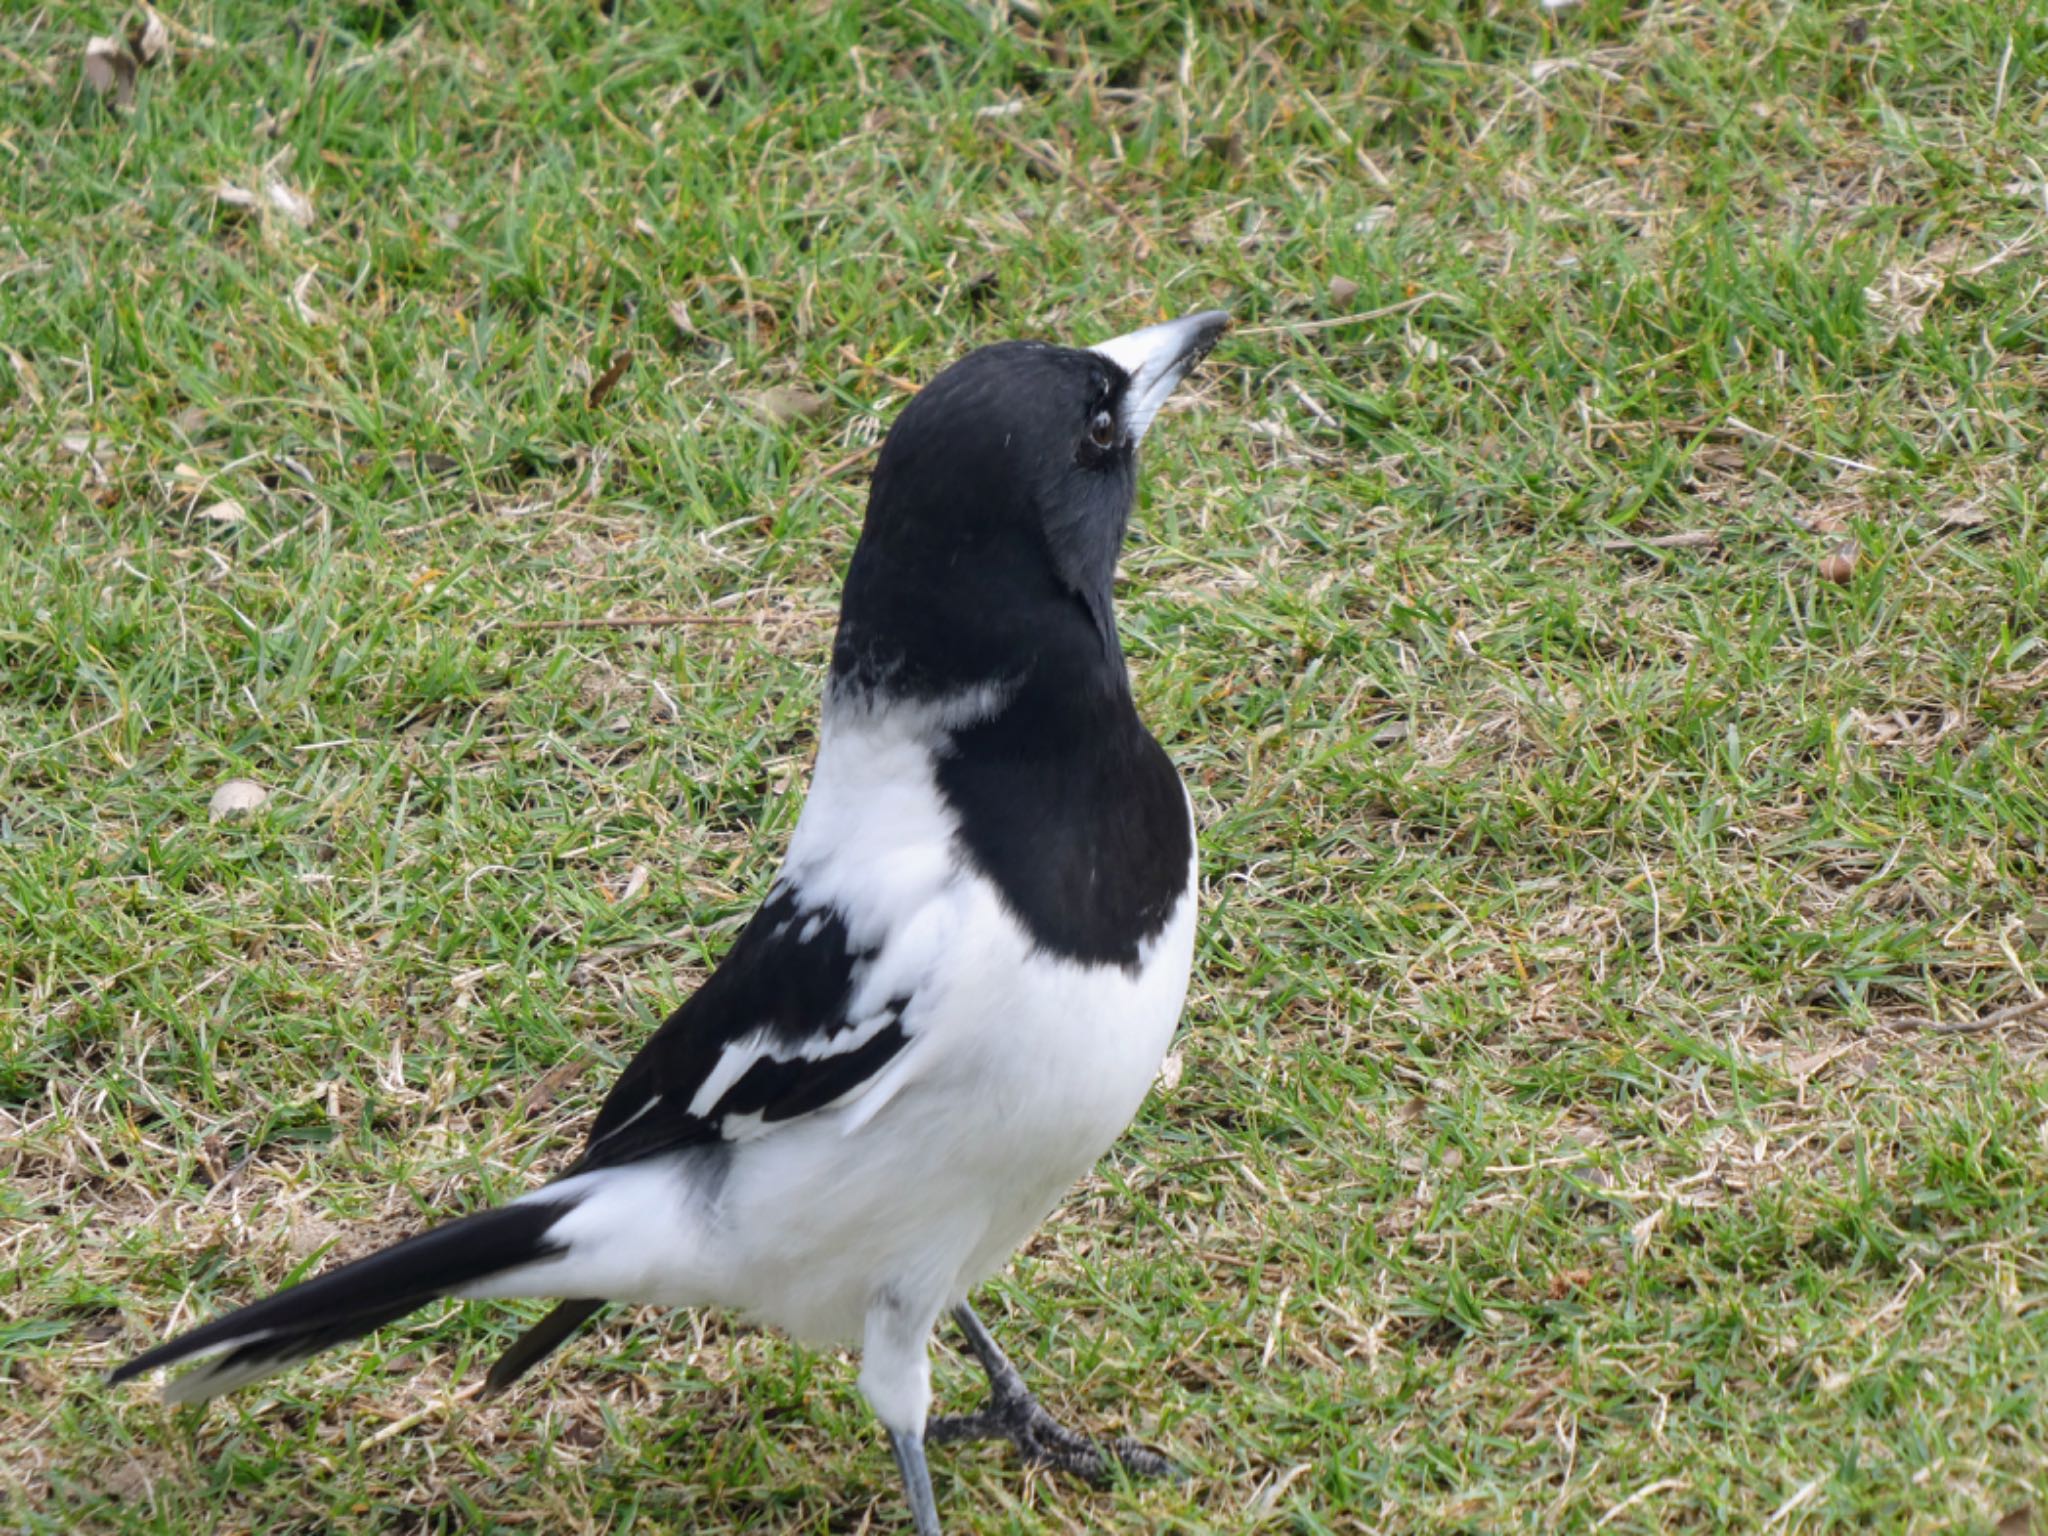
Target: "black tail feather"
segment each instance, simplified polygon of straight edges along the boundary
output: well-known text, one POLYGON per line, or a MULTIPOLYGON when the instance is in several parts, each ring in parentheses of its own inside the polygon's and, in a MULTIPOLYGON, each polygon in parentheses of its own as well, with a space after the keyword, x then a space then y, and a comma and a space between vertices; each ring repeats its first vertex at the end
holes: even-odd
POLYGON ((367 1333, 434 1300, 502 1272, 562 1253, 565 1245, 547 1235, 575 1201, 520 1203, 480 1212, 429 1231, 261 1300, 128 1360, 109 1376, 117 1384, 156 1368, 210 1353, 222 1356, 202 1376, 221 1379, 220 1391, 367 1333))
POLYGON ((493 1396, 504 1390, 567 1339, 606 1304, 602 1300, 578 1299, 562 1302, 517 1340, 490 1369, 484 1383, 483 1396, 493 1396))

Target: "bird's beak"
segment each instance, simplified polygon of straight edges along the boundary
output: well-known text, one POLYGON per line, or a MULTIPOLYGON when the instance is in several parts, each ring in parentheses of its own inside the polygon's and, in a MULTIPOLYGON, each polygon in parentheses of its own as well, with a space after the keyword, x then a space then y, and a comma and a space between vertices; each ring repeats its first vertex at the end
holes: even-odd
POLYGON ((1117 364, 1130 377, 1122 405, 1123 425, 1131 444, 1141 440, 1161 406, 1179 383, 1213 347, 1229 324, 1229 315, 1222 311, 1208 311, 1153 325, 1101 343, 1089 349, 1117 364))

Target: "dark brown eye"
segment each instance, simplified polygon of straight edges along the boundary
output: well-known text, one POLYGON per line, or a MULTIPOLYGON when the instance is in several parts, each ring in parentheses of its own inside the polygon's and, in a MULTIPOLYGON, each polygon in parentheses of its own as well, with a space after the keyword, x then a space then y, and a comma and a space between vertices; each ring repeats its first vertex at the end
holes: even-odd
POLYGON ((1113 446, 1115 439, 1115 422, 1111 412, 1104 410, 1095 414, 1090 427, 1090 439, 1096 447, 1106 450, 1113 446))

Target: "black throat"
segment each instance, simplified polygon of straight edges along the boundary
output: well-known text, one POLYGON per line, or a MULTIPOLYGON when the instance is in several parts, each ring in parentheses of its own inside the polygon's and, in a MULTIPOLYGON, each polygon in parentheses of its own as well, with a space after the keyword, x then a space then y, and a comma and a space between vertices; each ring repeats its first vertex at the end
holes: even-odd
POLYGON ((1167 755, 1141 723, 1125 687, 1079 694, 1026 682, 1009 693, 1001 710, 986 721, 958 730, 936 765, 937 786, 959 820, 958 843, 975 868, 990 879, 1041 951, 1081 963, 1138 969, 1144 944, 1163 930, 1189 887, 1192 835, 1186 795, 1167 755))
POLYGON ((980 350, 942 373, 903 410, 878 457, 863 533, 848 568, 833 659, 832 690, 872 708, 935 706, 944 714, 961 699, 993 698, 993 712, 958 717, 932 740, 937 787, 956 817, 962 857, 993 883, 1040 951, 1087 964, 1137 967, 1145 943, 1162 931, 1188 886, 1192 840, 1185 796, 1170 762, 1136 715, 1115 626, 1111 585, 1136 486, 1134 445, 1100 447, 1085 435, 1096 413, 1113 416, 1124 375, 1098 356, 1013 342, 980 350))
POLYGON ((1106 598, 1096 606, 1047 577, 1043 565, 1021 560, 1007 566, 1006 591, 966 591, 928 570, 905 582, 905 562, 873 560, 865 540, 849 570, 830 686, 836 694, 864 696, 871 707, 942 705, 986 688, 996 701, 995 711, 936 740, 936 785, 958 820, 958 843, 969 864, 992 882, 1040 951, 1085 964, 1137 968, 1144 944, 1162 931, 1189 884, 1193 847, 1188 805, 1178 775, 1136 711, 1106 598))

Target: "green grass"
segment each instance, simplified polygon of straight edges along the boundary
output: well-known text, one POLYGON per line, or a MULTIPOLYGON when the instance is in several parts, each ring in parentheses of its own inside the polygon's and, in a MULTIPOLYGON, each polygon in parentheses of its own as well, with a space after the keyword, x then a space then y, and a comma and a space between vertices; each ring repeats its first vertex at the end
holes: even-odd
MULTIPOLYGON (((1241 324, 1153 438, 1121 602, 1144 711, 1191 783, 1203 829, 1206 915, 1177 1082, 986 1299, 992 1319, 1060 1410, 1167 1446, 1192 1472, 1185 1485, 1090 1492, 976 1450, 935 1459, 952 1531, 1979 1530, 2048 1497, 2048 1013, 1949 1034, 2048 985, 2048 475, 2043 472, 2048 12, 1982 4, 1450 4, 1115 6, 678 7, 571 0, 395 0, 352 6, 174 5, 174 52, 117 112, 81 87, 79 53, 115 8, 13 5, 0 36, 0 1503, 24 1533, 903 1530, 892 1467, 843 1363, 705 1318, 618 1315, 502 1403, 449 1401, 534 1309, 482 1305, 431 1314, 197 1415, 101 1385, 100 1372, 147 1341, 424 1220, 513 1193, 561 1166, 615 1067, 716 957, 763 887, 800 804, 837 583, 861 514, 863 452, 912 387, 969 346, 1014 334, 1082 340, 1215 303, 1241 324), (312 214, 236 210, 216 189, 262 190, 267 168, 312 214), (745 397, 781 385, 817 393, 816 415, 768 421, 745 397), (270 790, 254 814, 209 820, 209 796, 234 776, 270 790), (721 624, 540 628, 539 621, 713 615, 721 624)), ((940 1352, 941 1401, 972 1398, 972 1366, 940 1352)))

